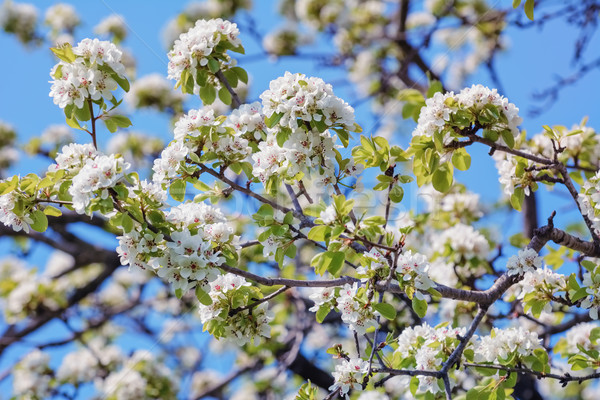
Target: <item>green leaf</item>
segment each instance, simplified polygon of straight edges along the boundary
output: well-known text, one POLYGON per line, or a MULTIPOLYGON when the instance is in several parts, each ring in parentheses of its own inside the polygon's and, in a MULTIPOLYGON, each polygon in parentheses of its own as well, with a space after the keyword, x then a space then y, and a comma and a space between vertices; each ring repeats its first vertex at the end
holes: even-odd
POLYGON ((204 69, 197 69, 196 74, 196 84, 201 87, 205 86, 207 84, 208 76, 208 72, 204 69))
POLYGON ((471 164, 471 157, 465 149, 458 149, 453 153, 452 158, 452 163, 458 170, 465 171, 469 169, 471 164))
POLYGON ((125 92, 129 92, 130 88, 130 84, 127 78, 119 76, 118 74, 111 69, 111 76, 125 92))
POLYGON ((45 215, 49 216, 53 216, 58 217, 62 215, 62 212, 57 208, 51 205, 47 205, 43 211, 45 215))
POLYGON ((266 118, 266 121, 265 121, 268 128, 271 128, 275 126, 281 119, 283 115, 283 113, 273 113, 270 117, 266 118))
POLYGON ((108 118, 104 119, 103 120, 105 124, 110 133, 114 133, 117 131, 118 127, 117 123, 114 121, 108 118))
POLYGON ((509 148, 514 148, 515 142, 514 136, 513 134, 510 130, 506 129, 501 131, 501 136, 504 141, 509 148))
POLYGON ((146 217, 151 224, 155 226, 157 226, 165 222, 165 221, 164 217, 162 213, 156 210, 152 210, 146 213, 146 217))
POLYGON ((425 300, 421 300, 416 297, 412 297, 412 307, 415 312, 420 318, 424 318, 426 314, 428 306, 426 301, 425 300))
POLYGON ((404 193, 404 189, 400 186, 396 185, 394 185, 390 191, 389 196, 391 201, 398 203, 402 201, 404 193))
POLYGON ((438 191, 444 193, 448 191, 452 185, 453 181, 453 174, 452 167, 446 163, 441 165, 434 171, 432 179, 432 183, 434 188, 438 191))
POLYGON ((316 225, 310 230, 307 236, 309 240, 318 241, 316 242, 324 241, 328 239, 331 233, 331 229, 329 226, 325 225, 316 225))
POLYGON ((45 215, 42 211, 35 209, 37 210, 32 211, 30 215, 30 217, 33 221, 34 222, 30 225, 32 229, 38 232, 45 232, 48 227, 48 222, 46 214, 45 215))
POLYGON ((511 196, 510 201, 511 205, 515 210, 520 211, 521 211, 523 202, 525 196, 523 188, 519 187, 518 187, 516 188, 515 188, 514 192, 511 196))
POLYGON ((75 108, 74 111, 75 118, 80 121, 87 121, 91 119, 90 109, 89 108, 88 103, 84 103, 84 106, 81 108, 75 108))
POLYGON ((322 323, 331 310, 331 306, 328 304, 324 304, 319 307, 319 308, 316 313, 316 320, 318 323, 322 323))
POLYGON ((372 307, 377 311, 385 318, 389 320, 393 320, 396 318, 396 314, 397 314, 395 309, 392 305, 385 303, 380 303, 372 305, 374 306, 372 307))
POLYGON ((226 87, 223 87, 219 90, 218 95, 220 99, 224 104, 229 105, 232 103, 232 96, 231 94, 226 87))
POLYGON ((246 71, 243 68, 239 67, 234 67, 230 69, 237 75, 237 76, 239 80, 246 84, 248 83, 248 75, 246 71))
POLYGON ((211 305, 213 303, 211 298, 208 293, 203 290, 200 286, 196 286, 195 293, 196 296, 200 303, 207 306, 211 305))
POLYGON ((430 85, 426 94, 427 98, 433 97, 435 93, 441 92, 443 91, 443 87, 440 81, 436 80, 433 80, 430 85))
POLYGON ((11 179, 0 183, 0 195, 8 194, 9 193, 13 191, 17 188, 19 180, 19 177, 15 174, 11 179))
POLYGON ((181 288, 179 288, 175 290, 175 294, 178 299, 181 299, 183 295, 183 292, 181 288))
POLYGON ((345 252, 328 252, 330 251, 324 253, 323 260, 324 258, 324 263, 328 263, 327 270, 335 277, 337 277, 342 268, 344 264, 345 258, 345 252))
POLYGON ((526 0, 524 7, 525 12, 527 17, 532 21, 534 20, 534 6, 535 0, 526 0))
POLYGON ((517 8, 521 3, 521 0, 513 0, 513 8, 517 8))
POLYGON ((214 74, 218 72, 220 68, 220 66, 219 61, 212 57, 209 57, 208 60, 208 67, 210 71, 214 74))
POLYGON ((207 84, 207 85, 200 88, 199 94, 202 101, 204 105, 208 105, 212 104, 215 100, 217 95, 216 90, 211 84, 207 84))
POLYGON ((238 84, 238 77, 236 73, 230 69, 223 71, 223 74, 228 82, 232 88, 236 88, 238 84))
POLYGON ((169 189, 170 194, 173 199, 177 201, 182 202, 185 198, 186 184, 185 180, 177 179, 171 185, 169 189))
POLYGON ((127 233, 132 231, 134 225, 133 220, 127 213, 124 213, 122 218, 121 223, 124 232, 127 233))
POLYGON ((68 126, 72 127, 72 128, 81 130, 83 129, 80 125, 76 118, 66 118, 66 122, 68 126))
POLYGON ((73 52, 72 48, 70 44, 66 43, 66 44, 60 47, 55 48, 51 48, 51 50, 59 59, 68 63, 72 63, 76 58, 75 54, 73 52))

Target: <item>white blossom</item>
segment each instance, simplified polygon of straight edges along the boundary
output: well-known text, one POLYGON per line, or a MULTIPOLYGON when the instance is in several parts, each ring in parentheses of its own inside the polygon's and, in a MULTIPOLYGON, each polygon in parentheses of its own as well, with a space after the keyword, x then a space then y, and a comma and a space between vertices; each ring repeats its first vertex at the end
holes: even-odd
POLYGON ((335 370, 332 374, 335 380, 334 384, 328 389, 331 391, 340 390, 340 394, 344 395, 348 398, 347 393, 351 390, 362 388, 362 379, 364 374, 368 372, 369 363, 366 361, 359 358, 354 358, 349 360, 343 360, 340 364, 336 365, 335 370))
POLYGON ((117 83, 108 72, 101 70, 99 66, 105 65, 111 68, 120 78, 125 78, 125 67, 122 62, 122 52, 113 43, 96 39, 85 39, 72 49, 77 58, 72 62, 61 61, 52 68, 50 74, 53 79, 49 96, 53 98, 53 102, 61 108, 73 104, 79 109, 83 108, 85 99, 98 100, 102 99, 111 100, 113 96, 112 91, 117 89, 117 83))
POLYGON ((45 14, 45 23, 50 26, 51 29, 57 32, 65 30, 66 31, 72 32, 74 28, 78 26, 80 22, 80 18, 77 14, 75 9, 72 5, 64 3, 58 3, 48 8, 45 14))
POLYGON ((215 47, 222 42, 227 42, 234 47, 240 46, 241 41, 238 39, 239 31, 236 24, 220 19, 202 20, 197 20, 195 26, 185 33, 182 33, 179 38, 175 42, 172 49, 168 54, 169 59, 168 70, 168 79, 179 80, 183 71, 188 71, 194 78, 199 67, 205 67, 208 63, 208 57, 212 54, 215 47))
POLYGON ((541 267, 542 263, 542 259, 539 255, 534 249, 530 248, 525 248, 527 249, 519 250, 518 255, 511 256, 507 262, 507 273, 509 276, 514 275, 521 275, 527 272, 532 272, 541 267))
POLYGON ((354 283, 353 285, 346 284, 340 291, 336 306, 342 314, 342 321, 349 326, 350 329, 361 335, 365 334, 367 329, 371 327, 375 327, 377 324, 374 313, 371 309, 371 307, 365 307, 365 305, 356 298, 357 292, 359 288, 358 284, 354 283))

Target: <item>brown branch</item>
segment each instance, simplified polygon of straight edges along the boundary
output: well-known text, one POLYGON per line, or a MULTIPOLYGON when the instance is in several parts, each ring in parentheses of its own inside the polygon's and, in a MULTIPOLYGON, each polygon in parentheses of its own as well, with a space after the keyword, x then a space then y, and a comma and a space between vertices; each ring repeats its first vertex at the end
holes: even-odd
POLYGON ((596 373, 583 376, 571 376, 568 372, 562 375, 551 373, 547 373, 536 371, 526 368, 516 368, 493 364, 484 364, 466 363, 462 364, 467 367, 484 368, 499 370, 510 372, 533 375, 541 379, 556 379, 563 383, 575 381, 580 382, 587 380, 600 378, 600 373, 596 373))
POLYGON ((233 89, 221 70, 218 70, 215 74, 215 75, 218 79, 225 87, 231 95, 232 99, 232 108, 237 109, 242 103, 234 89, 233 89))

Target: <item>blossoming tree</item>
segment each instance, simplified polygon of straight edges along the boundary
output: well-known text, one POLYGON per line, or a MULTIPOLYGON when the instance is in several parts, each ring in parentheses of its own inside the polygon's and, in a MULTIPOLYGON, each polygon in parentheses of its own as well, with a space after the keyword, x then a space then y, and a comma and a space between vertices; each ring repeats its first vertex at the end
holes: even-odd
MULTIPOLYGON (((8 370, 16 399, 100 397, 114 399, 226 398, 229 383, 245 375, 253 378, 237 394, 243 398, 351 399, 490 399, 527 398, 517 386, 535 377, 567 388, 562 393, 590 398, 600 361, 600 327, 596 323, 600 306, 600 188, 600 136, 584 122, 571 128, 545 126, 543 132, 530 137, 521 128, 520 109, 495 89, 479 85, 448 91, 417 53, 400 66, 396 79, 371 92, 382 105, 401 99, 403 116, 416 122, 409 145, 400 146, 397 139, 363 132, 352 107, 321 78, 287 72, 262 89, 258 102, 243 103, 249 74, 234 58, 245 51, 238 26, 226 19, 179 19, 183 30, 170 48, 167 76, 175 86, 173 90, 159 74, 129 82, 127 56, 114 42, 88 38, 75 43, 63 38, 52 50, 58 61, 51 70, 50 97, 64 113, 68 127, 89 134, 89 142, 74 143, 67 128, 55 125, 27 147, 54 160, 44 173, 8 176, 0 182, 0 234, 40 242, 56 250, 41 273, 10 257, 0 263, 0 289, 7 326, 1 336, 0 354, 22 343, 53 320, 61 320, 68 329, 68 336, 31 345, 8 370), (511 237, 510 245, 479 226, 485 214, 478 197, 455 179, 455 171, 469 171, 474 152, 489 153, 496 163, 505 203, 518 212, 535 204, 534 193, 545 188, 564 191, 586 226, 582 235, 555 223, 553 212, 545 225, 511 237), (132 123, 121 107, 123 94, 134 107, 152 107, 173 117, 172 141, 163 149, 148 137, 122 136, 104 152, 97 143, 100 135, 126 130, 132 123), (80 222, 117 238, 116 252, 80 237, 68 228, 80 222), (411 182, 417 185, 427 206, 426 212, 397 213, 411 182), (152 346, 127 352, 121 336, 130 331, 153 339, 152 346), (215 353, 235 348, 236 363, 229 372, 215 371, 215 353), (415 80, 404 65, 415 63, 431 77, 427 86, 415 80), (185 98, 201 98, 202 108, 185 109, 185 98), (69 345, 67 354, 57 359, 51 349, 69 345), (158 319, 164 327, 160 334, 151 327, 158 319)), ((296 16, 318 31, 339 23, 340 54, 352 54, 352 48, 378 44, 376 24, 385 24, 386 8, 378 1, 360 3, 297 1, 296 16)), ((401 30, 393 45, 405 52, 413 48, 402 32, 447 18, 491 12, 463 6, 445 10, 436 1, 425 14, 409 13, 405 0, 395 21, 401 30)), ((62 4, 47 11, 53 37, 72 33, 80 21, 73 8, 62 4)), ((18 24, 19 6, 6 3, 3 28, 27 42, 38 38, 32 24, 18 24)), ((287 41, 299 41, 298 31, 287 29, 264 39, 268 53, 294 54, 287 41)), ((120 43, 127 31, 114 16, 97 27, 120 43)), ((368 52, 350 59, 351 73, 364 66, 368 52)), ((14 137, 11 127, 2 125, 0 139, 14 137)), ((486 36, 482 27, 481 37, 498 45, 499 32, 486 36)), ((526 15, 533 18, 533 1, 524 3, 526 15)), ((502 15, 484 22, 503 25, 502 15)), ((382 78, 390 71, 375 71, 382 78)))

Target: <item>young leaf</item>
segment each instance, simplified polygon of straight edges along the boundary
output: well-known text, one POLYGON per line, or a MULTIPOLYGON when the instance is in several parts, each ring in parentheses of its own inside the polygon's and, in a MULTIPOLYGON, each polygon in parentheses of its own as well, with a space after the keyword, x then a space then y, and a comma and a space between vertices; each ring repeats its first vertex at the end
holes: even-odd
POLYGON ((185 199, 186 183, 184 180, 178 179, 171 184, 169 191, 174 200, 181 202, 185 199))
POLYGON ((33 221, 34 222, 30 225, 32 229, 38 232, 45 232, 48 227, 48 223, 47 216, 42 211, 35 209, 37 210, 32 211, 30 215, 30 217, 33 221))
POLYGON ((527 17, 532 21, 534 20, 534 6, 535 0, 526 0, 524 7, 525 12, 527 17))
POLYGON ((204 105, 209 105, 213 103, 215 101, 216 97, 216 89, 211 84, 207 84, 207 85, 200 88, 199 94, 202 101, 204 105))
POLYGON ((229 105, 232 103, 232 96, 231 94, 226 87, 222 87, 219 91, 218 94, 219 98, 224 104, 229 105))
POLYGON ((200 303, 207 306, 211 305, 213 303, 211 298, 208 293, 203 290, 200 286, 196 286, 195 293, 196 296, 200 303))
POLYGON ((421 300, 419 299, 415 296, 412 300, 412 305, 413 309, 417 315, 421 318, 424 318, 426 314, 428 306, 427 307, 427 303, 425 300, 421 300))
POLYGON ((220 66, 219 61, 212 57, 211 57, 209 58, 208 59, 208 65, 209 69, 213 74, 217 73, 218 70, 219 72, 220 66))
POLYGON ((452 162, 453 166, 457 168, 458 170, 465 171, 469 169, 471 164, 471 156, 467 153, 465 149, 459 149, 454 152, 452 156, 452 162))
POLYGON ((316 313, 316 320, 318 323, 322 323, 331 310, 330 305, 326 304, 322 304, 319 308, 316 313))
POLYGON ((62 215, 62 212, 57 208, 51 205, 47 205, 45 209, 43 211, 45 215, 49 216, 53 216, 57 217, 62 215))
POLYGON ((433 174, 432 181, 433 187, 438 191, 444 193, 448 191, 452 185, 453 181, 453 173, 451 168, 447 163, 441 165, 437 168, 433 174))
POLYGON ((239 67, 234 67, 230 69, 237 75, 237 76, 239 80, 246 84, 248 83, 248 75, 246 71, 243 68, 239 67))
POLYGON ((380 313, 383 317, 389 320, 394 320, 396 317, 396 312, 395 308, 391 305, 386 303, 379 303, 373 305, 374 309, 380 313))

